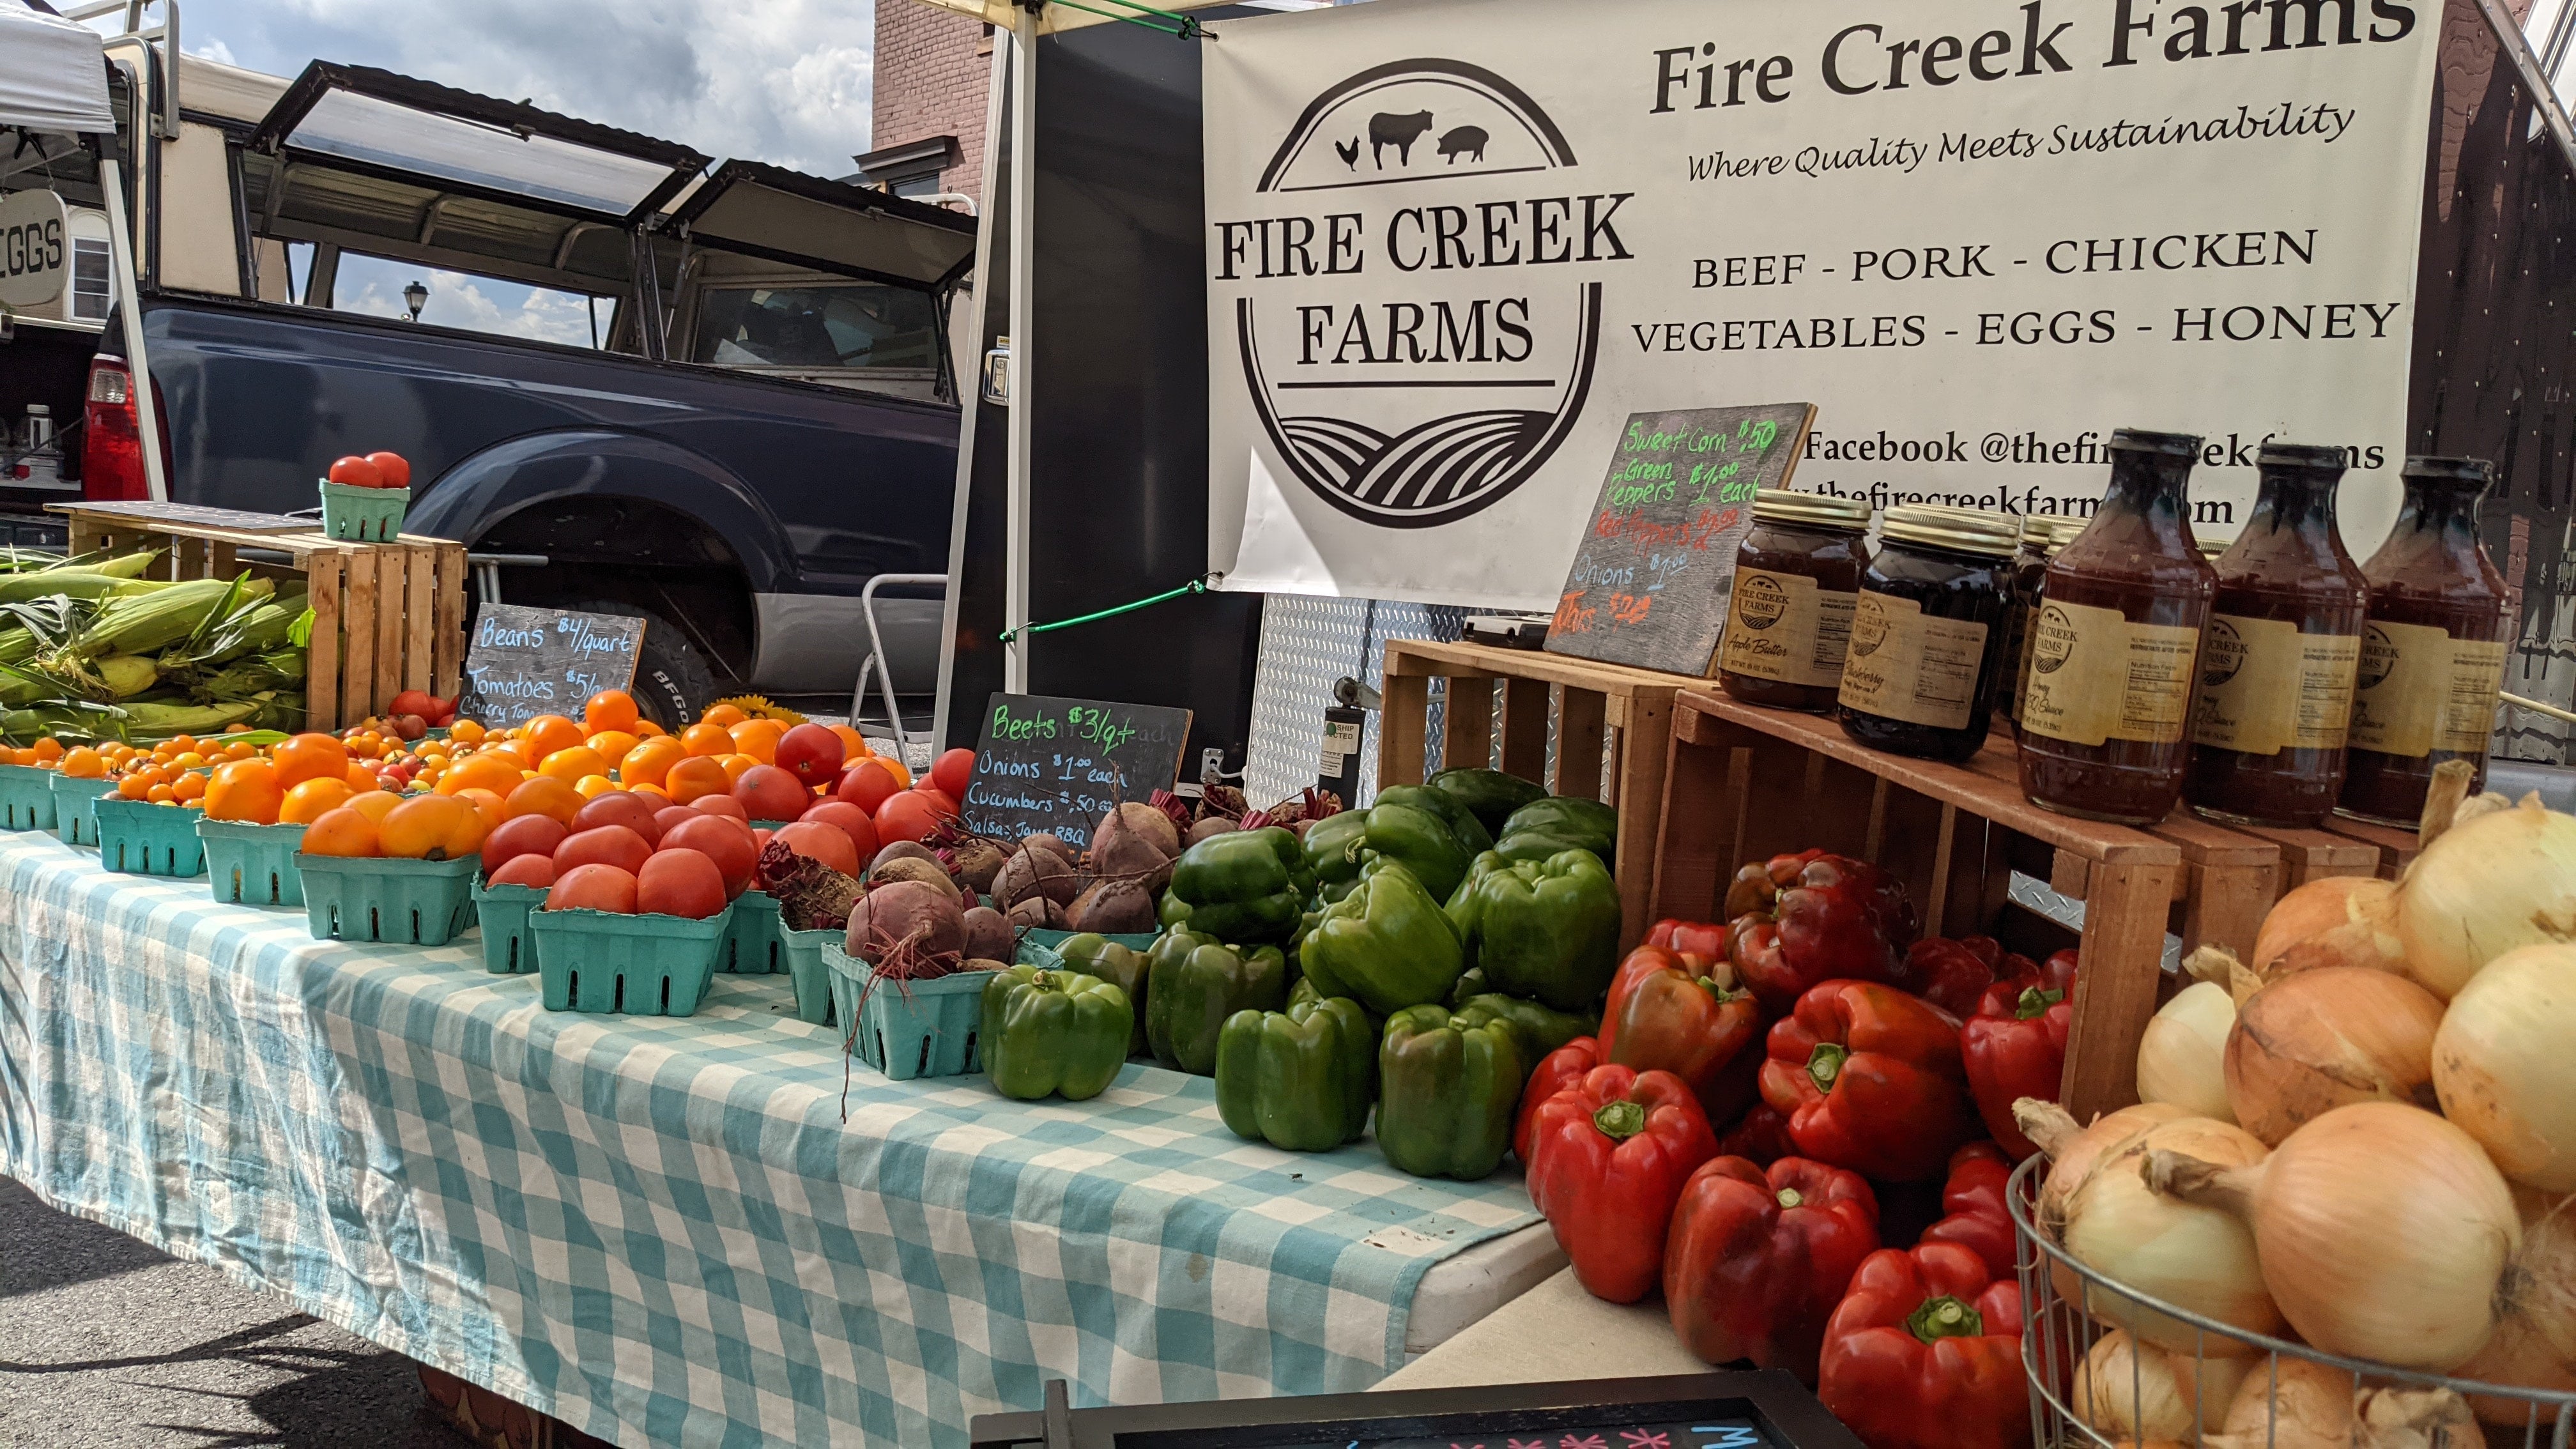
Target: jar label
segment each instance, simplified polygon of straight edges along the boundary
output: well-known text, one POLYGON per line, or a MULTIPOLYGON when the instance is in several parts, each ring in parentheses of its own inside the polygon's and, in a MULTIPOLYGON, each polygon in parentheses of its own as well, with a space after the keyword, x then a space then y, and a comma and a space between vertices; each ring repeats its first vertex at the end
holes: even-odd
POLYGON ((1839 696, 1840 703, 1874 716, 1943 729, 1963 729, 1969 726, 1988 632, 1983 623, 1928 616, 1911 600, 1865 591, 1857 595, 1839 696))
POLYGON ((2030 621, 2030 668, 2024 683, 2021 725, 2043 736, 2092 748, 2114 739, 2148 743, 2180 742, 2194 695, 2193 665, 2200 631, 2192 628, 2131 623, 2120 610, 2041 600, 2030 621))
POLYGON ((2405 758, 2422 758, 2435 751, 2482 756, 2488 748, 2508 650, 2506 643, 2454 639, 2441 627, 2374 621, 2365 624, 2350 735, 2350 746, 2405 758))
POLYGON ((1724 671, 1793 685, 1831 687, 1839 681, 1844 668, 1857 594, 1820 589, 1815 579, 1792 573, 1747 569, 1737 573, 1719 660, 1724 671))
POLYGON ((2360 658, 2360 637, 2305 633, 2293 622, 2213 614, 2200 655, 2198 700, 2193 723, 2194 743, 2261 756, 2273 756, 2283 749, 2339 749, 2344 746, 2360 658))

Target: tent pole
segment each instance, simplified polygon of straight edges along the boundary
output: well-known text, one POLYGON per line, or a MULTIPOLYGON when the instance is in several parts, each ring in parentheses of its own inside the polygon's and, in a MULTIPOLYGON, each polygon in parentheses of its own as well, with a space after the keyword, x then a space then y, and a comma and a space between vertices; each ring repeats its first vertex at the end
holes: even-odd
MULTIPOLYGON (((1029 565, 1033 388, 1034 160, 1037 14, 1024 8, 1014 15, 1011 50, 1010 251, 1010 346, 1007 465, 1005 620, 1014 626, 1030 617, 1029 565)), ((1028 693, 1030 636, 1022 632, 1006 647, 1004 688, 1011 693, 1028 693)))
POLYGON ((161 450, 157 403, 148 366, 132 240, 128 226, 121 169, 115 157, 102 153, 99 159, 100 180, 111 233, 113 283, 124 336, 131 387, 136 408, 142 460, 151 501, 168 501, 169 489, 161 450))

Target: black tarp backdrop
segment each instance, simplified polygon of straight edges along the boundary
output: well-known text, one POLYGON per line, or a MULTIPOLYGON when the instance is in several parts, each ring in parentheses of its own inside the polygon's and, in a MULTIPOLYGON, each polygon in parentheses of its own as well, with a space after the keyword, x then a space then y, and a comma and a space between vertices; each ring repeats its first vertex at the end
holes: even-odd
MULTIPOLYGON (((1033 390, 1030 613, 1039 622, 1075 617, 1180 586, 1207 570, 1207 390, 1199 43, 1119 23, 1043 38, 1038 48, 1034 347, 1016 352, 1033 390)), ((1197 716, 1182 775, 1195 781, 1202 749, 1223 748, 1228 771, 1240 770, 1248 736, 1261 611, 1258 596, 1207 593, 1033 638, 1029 692, 1189 708, 1197 716)), ((984 700, 1001 685, 1006 413, 979 409, 947 744, 973 746, 984 700)), ((988 287, 985 349, 1008 330, 1009 159, 991 173, 993 257, 978 285, 988 287)), ((1204 11, 1210 21, 1257 12, 1204 11)))

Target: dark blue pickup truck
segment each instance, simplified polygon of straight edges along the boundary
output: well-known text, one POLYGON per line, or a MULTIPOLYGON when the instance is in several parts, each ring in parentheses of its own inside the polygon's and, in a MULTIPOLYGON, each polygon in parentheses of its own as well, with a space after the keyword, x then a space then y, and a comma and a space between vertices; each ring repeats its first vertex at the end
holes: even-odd
MULTIPOLYGON (((476 553, 545 558, 497 575, 507 600, 647 617, 639 697, 668 724, 725 692, 849 696, 867 642, 858 596, 873 575, 947 573, 960 411, 948 319, 975 258, 972 218, 858 186, 737 160, 716 167, 687 147, 377 71, 317 63, 292 83, 183 58, 175 102, 139 83, 144 191, 138 308, 174 501, 271 512, 313 508, 316 480, 336 456, 390 448, 414 464, 408 531, 462 540, 476 553), (528 296, 589 313, 595 346, 537 341, 354 311, 355 277, 385 278, 389 262, 455 290, 528 296)), ((0 354, 0 410, 43 392, 83 435, 64 440, 63 496, 148 497, 121 315, 101 331, 25 326, 0 354)), ((900 689, 923 694, 936 687, 941 608, 937 589, 888 590, 878 609, 900 689)), ((0 481, 0 511, 26 519, 53 495, 0 481)), ((55 175, 76 208, 79 178, 55 175)))

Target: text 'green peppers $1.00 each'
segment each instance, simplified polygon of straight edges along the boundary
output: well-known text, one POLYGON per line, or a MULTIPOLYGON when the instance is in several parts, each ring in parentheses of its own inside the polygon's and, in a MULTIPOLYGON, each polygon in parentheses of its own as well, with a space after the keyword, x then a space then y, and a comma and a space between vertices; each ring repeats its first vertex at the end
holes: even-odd
POLYGON ((1021 964, 998 973, 986 983, 982 994, 980 1050, 988 1077, 997 1091, 1015 1099, 1036 1100, 1056 1093, 1069 1100, 1086 1100, 1104 1091, 1125 1063, 1134 1013, 1123 990, 1091 975, 1021 964))
POLYGON ((1301 961, 1321 996, 1351 996, 1381 1015, 1444 999, 1462 968, 1461 946, 1447 916, 1421 883, 1404 865, 1382 857, 1349 894, 1326 910, 1301 943, 1301 961))
POLYGON ((1500 1017, 1464 1012, 1455 1017, 1444 1007, 1425 1005, 1401 1010, 1388 1018, 1379 1049, 1380 1098, 1375 1132, 1387 1162, 1415 1176, 1476 1180, 1494 1171, 1511 1142, 1516 1107, 1527 1073, 1516 1031, 1500 1017))
POLYGON ((1237 1135, 1294 1151, 1328 1151, 1362 1136, 1376 1097, 1378 1036, 1361 1005, 1347 997, 1292 1002, 1285 1012, 1242 1011, 1227 1020, 1220 1035, 1214 1087, 1222 1121, 1237 1135))
POLYGON ((1276 1011, 1286 1002, 1288 968, 1284 954, 1276 945, 1235 946, 1185 928, 1172 928, 1148 952, 1147 1033, 1149 1047, 1160 1064, 1205 1077, 1215 1071, 1219 1035, 1226 1020, 1241 1010, 1276 1011))
POLYGON ((1187 848, 1175 863, 1160 918, 1166 926, 1186 924, 1191 931, 1226 941, 1246 943, 1285 941, 1296 928, 1314 882, 1302 845, 1293 833, 1273 825, 1256 830, 1222 832, 1187 848))
POLYGON ((1446 915, 1492 989, 1505 995, 1534 999, 1562 1012, 1594 1009, 1616 973, 1622 909, 1617 883, 1596 854, 1580 849, 1560 852, 1542 861, 1509 861, 1497 851, 1484 854, 1449 902, 1446 915))

